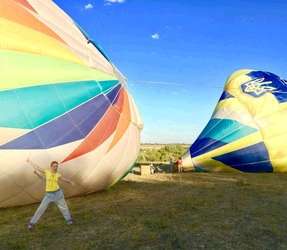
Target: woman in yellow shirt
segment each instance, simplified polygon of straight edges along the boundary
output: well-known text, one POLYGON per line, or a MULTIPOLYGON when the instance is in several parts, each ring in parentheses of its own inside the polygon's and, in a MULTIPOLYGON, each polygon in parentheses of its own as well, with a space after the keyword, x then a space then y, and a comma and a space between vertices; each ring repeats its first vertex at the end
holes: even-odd
POLYGON ((74 224, 69 210, 65 200, 63 192, 60 188, 58 182, 59 180, 74 185, 71 181, 62 177, 60 173, 58 173, 58 167, 59 165, 57 161, 53 161, 50 165, 50 169, 44 170, 28 159, 27 158, 27 162, 34 168, 34 172, 40 179, 45 179, 46 185, 46 194, 43 199, 40 205, 33 216, 28 225, 28 229, 31 230, 41 217, 46 210, 50 203, 53 202, 57 205, 64 217, 68 225, 74 224))

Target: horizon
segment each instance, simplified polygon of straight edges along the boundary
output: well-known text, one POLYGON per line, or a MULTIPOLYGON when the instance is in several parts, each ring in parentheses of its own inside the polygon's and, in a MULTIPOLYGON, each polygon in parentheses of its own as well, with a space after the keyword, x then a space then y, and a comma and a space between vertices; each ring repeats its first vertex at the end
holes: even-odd
POLYGON ((287 17, 285 13, 287 2, 283 1, 270 2, 266 1, 233 1, 221 0, 216 2, 210 1, 190 1, 186 0, 172 1, 90 0, 92 1, 75 0, 67 2, 63 0, 54 1, 69 14, 103 49, 113 62, 128 79, 128 86, 138 105, 145 125, 142 135, 142 143, 172 144, 177 143, 191 144, 203 129, 207 123, 223 90, 224 83, 228 76, 236 70, 242 68, 248 68, 273 72, 283 78, 287 79, 286 64, 286 51, 287 31, 281 28, 287 25, 287 17))

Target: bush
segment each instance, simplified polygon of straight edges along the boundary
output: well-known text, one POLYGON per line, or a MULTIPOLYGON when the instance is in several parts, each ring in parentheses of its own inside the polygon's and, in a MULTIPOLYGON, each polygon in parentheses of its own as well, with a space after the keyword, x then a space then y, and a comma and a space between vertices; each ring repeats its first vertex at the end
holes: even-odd
POLYGON ((147 147, 143 145, 140 151, 139 157, 138 157, 137 161, 138 163, 143 162, 166 162, 175 161, 187 151, 187 146, 185 145, 165 145, 161 147, 155 146, 154 147, 150 145, 147 147))

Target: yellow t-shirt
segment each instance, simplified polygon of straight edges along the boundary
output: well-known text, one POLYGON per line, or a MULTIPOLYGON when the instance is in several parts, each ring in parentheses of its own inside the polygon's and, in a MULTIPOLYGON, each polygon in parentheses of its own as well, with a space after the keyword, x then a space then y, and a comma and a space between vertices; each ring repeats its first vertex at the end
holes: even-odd
POLYGON ((45 170, 46 184, 46 192, 54 192, 60 189, 59 185, 58 184, 58 180, 61 176, 62 175, 58 173, 54 173, 49 170, 45 170))

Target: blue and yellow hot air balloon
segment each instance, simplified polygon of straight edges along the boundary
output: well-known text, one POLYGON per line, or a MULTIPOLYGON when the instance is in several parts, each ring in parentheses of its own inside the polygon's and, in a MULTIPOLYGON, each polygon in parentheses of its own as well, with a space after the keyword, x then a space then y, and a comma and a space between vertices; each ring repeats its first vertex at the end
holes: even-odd
POLYGON ((65 187, 66 196, 72 196, 87 193, 103 189, 115 183, 126 173, 136 160, 140 145, 140 132, 142 128, 142 123, 135 103, 126 86, 126 80, 103 52, 75 23, 72 19, 51 0, 0 0, 0 104, 0 207, 4 207, 27 204, 39 201, 42 195, 43 187, 42 182, 35 177, 32 170, 25 162, 28 157, 40 165, 48 167, 51 160, 58 160, 62 163, 61 171, 77 184, 73 187, 65 187))
POLYGON ((229 170, 248 172, 287 172, 287 86, 286 82, 276 75, 272 73, 252 70, 239 70, 230 76, 226 83, 224 91, 209 122, 198 138, 192 145, 183 160, 184 166, 195 167, 202 167, 208 170, 216 171, 229 170))

